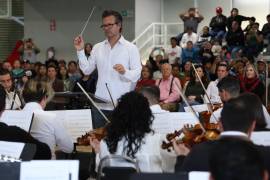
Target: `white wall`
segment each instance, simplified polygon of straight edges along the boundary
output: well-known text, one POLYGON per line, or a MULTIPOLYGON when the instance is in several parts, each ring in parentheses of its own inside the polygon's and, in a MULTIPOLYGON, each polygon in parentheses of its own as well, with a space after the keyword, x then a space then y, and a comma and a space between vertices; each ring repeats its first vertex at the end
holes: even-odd
POLYGON ((200 13, 204 16, 204 19, 200 24, 198 28, 198 32, 200 32, 201 31, 203 26, 209 26, 209 24, 211 20, 212 17, 216 15, 215 9, 219 6, 222 7, 224 16, 228 16, 230 14, 231 8, 231 0, 198 0, 198 9, 200 13))
MULTIPOLYGON (((256 21, 260 23, 260 28, 262 28, 263 24, 267 23, 266 22, 266 17, 268 13, 269 15, 269 8, 270 4, 269 0, 260 0, 256 1, 252 0, 233 0, 233 7, 235 7, 239 9, 239 14, 250 17, 250 16, 254 16, 256 19, 256 21)), ((248 24, 248 20, 247 22, 243 22, 242 25, 243 29, 248 24)))
POLYGON ((24 13, 25 17, 25 38, 32 37, 41 50, 41 54, 37 57, 40 61, 44 61, 45 57, 45 52, 48 47, 53 46, 57 49, 57 58, 63 58, 68 61, 77 58, 73 46, 73 38, 80 33, 83 26, 89 14, 91 9, 94 5, 97 7, 85 31, 84 36, 85 41, 94 44, 105 39, 102 30, 100 29, 102 12, 106 9, 111 9, 119 11, 125 10, 129 10, 131 17, 124 17, 124 35, 126 39, 133 40, 135 33, 135 20, 134 13, 135 5, 134 0, 119 0, 115 1, 101 0, 31 0, 25 0, 25 9, 24 13), (50 19, 52 18, 56 19, 56 32, 50 32, 50 19))
POLYGON ((137 36, 148 26, 152 23, 155 22, 161 22, 162 18, 161 16, 162 8, 162 1, 164 0, 135 0, 135 36, 137 36))
POLYGON ((164 2, 164 22, 166 23, 170 23, 181 22, 183 21, 179 18, 179 14, 185 12, 190 7, 194 7, 194 3, 193 0, 163 0, 164 2))
POLYGON ((227 15, 230 11, 231 5, 231 1, 229 0, 196 0, 198 1, 190 0, 164 0, 164 22, 181 22, 183 21, 179 18, 179 14, 182 13, 186 12, 190 7, 194 7, 196 3, 197 4, 199 12, 206 18, 199 24, 198 31, 199 32, 202 27, 206 25, 209 25, 211 19, 215 14, 215 8, 220 5, 223 9, 223 13, 227 15))

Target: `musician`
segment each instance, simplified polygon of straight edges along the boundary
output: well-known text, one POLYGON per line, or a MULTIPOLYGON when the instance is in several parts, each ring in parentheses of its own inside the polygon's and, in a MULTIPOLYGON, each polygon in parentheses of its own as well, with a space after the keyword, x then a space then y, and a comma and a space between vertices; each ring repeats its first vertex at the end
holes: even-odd
MULTIPOLYGON (((211 148, 219 148, 214 145, 224 138, 236 138, 240 140, 246 141, 250 141, 250 136, 254 129, 256 125, 256 120, 262 118, 262 113, 257 113, 262 111, 261 106, 253 106, 254 102, 254 98, 252 102, 250 96, 255 97, 256 101, 261 101, 254 94, 246 93, 238 97, 231 99, 225 104, 221 114, 220 122, 220 126, 224 132, 221 132, 219 140, 203 142, 192 147, 190 153, 184 158, 181 150, 176 143, 174 143, 174 147, 176 152, 179 156, 176 166, 176 171, 209 171, 209 167, 208 160, 210 155, 211 148)), ((269 166, 270 158, 270 147, 254 145, 257 150, 262 154, 264 161, 265 166, 266 166, 269 172, 270 169, 270 164, 269 166)))
POLYGON ((88 75, 92 73, 97 66, 98 78, 96 90, 95 95, 104 99, 110 101, 110 97, 108 92, 106 88, 106 83, 107 83, 112 95, 112 99, 116 102, 117 99, 122 95, 132 90, 132 83, 134 83, 139 79, 142 67, 141 66, 139 51, 135 45, 125 40, 121 33, 122 31, 122 16, 118 12, 111 10, 105 10, 102 15, 102 23, 101 27, 105 34, 106 40, 95 45, 93 49, 89 58, 87 58, 84 52, 84 42, 81 36, 76 37, 74 41, 74 45, 77 51, 79 61, 79 65, 84 74, 88 75))
MULTIPOLYGON (((212 104, 222 103, 221 98, 220 100, 219 92, 217 86, 217 85, 220 80, 228 75, 229 68, 228 66, 223 64, 219 64, 217 67, 216 72, 218 78, 214 81, 211 81, 208 86, 206 92, 209 97, 210 100, 212 104)), ((209 103, 209 101, 205 94, 204 97, 205 101, 209 103)))
MULTIPOLYGON (((224 77, 217 85, 217 86, 219 90, 219 94, 223 103, 225 103, 231 99, 234 98, 238 97, 240 92, 240 88, 238 80, 235 79, 231 77, 224 77)), ((259 101, 256 105, 254 100, 253 106, 257 105, 262 107, 263 115, 264 115, 262 119, 258 119, 257 122, 255 131, 256 130, 266 130, 270 128, 270 117, 264 105, 260 102, 259 101)), ((215 122, 219 119, 221 114, 222 108, 219 109, 213 112, 214 116, 213 114, 210 119, 211 122, 215 122)))
POLYGON ((163 168, 166 164, 163 160, 163 156, 162 151, 160 145, 160 135, 154 133, 151 127, 153 119, 153 116, 147 100, 144 96, 136 92, 129 92, 124 95, 120 98, 117 107, 113 110, 111 121, 106 128, 107 134, 106 138, 100 142, 94 138, 90 138, 90 142, 92 146, 97 154, 97 164, 99 163, 99 159, 111 154, 128 156, 128 157, 137 159, 140 170, 144 172, 162 172, 163 168))
POLYGON ((56 146, 58 150, 68 153, 71 153, 73 150, 73 143, 71 137, 65 128, 62 121, 61 123, 58 119, 57 120, 54 114, 47 112, 43 110, 46 106, 47 102, 52 95, 52 89, 47 82, 31 80, 27 82, 23 91, 23 97, 26 103, 25 107, 22 109, 25 111, 30 111, 34 113, 34 118, 31 130, 31 134, 32 136, 49 145, 50 149, 51 149, 53 158, 55 157, 54 154, 56 146))
POLYGON ((15 94, 13 80, 11 75, 9 71, 4 69, 1 69, 0 72, 0 83, 4 88, 7 94, 6 97, 5 109, 11 110, 10 109, 14 110, 16 109, 20 109, 22 105, 21 101, 19 97, 19 94, 16 94, 15 99, 16 100, 12 100, 14 99, 14 92, 15 94))
MULTIPOLYGON (((0 122, 0 140, 3 141, 18 142, 35 144, 36 146, 36 152, 33 159, 51 159, 51 153, 50 149, 47 144, 41 142, 34 138, 27 132, 20 128, 16 126, 9 126, 2 122, 0 122)), ((4 88, 0 85, 0 117, 3 112, 4 112, 6 100, 6 93, 4 88)))
POLYGON ((160 95, 160 91, 158 87, 156 86, 144 86, 139 90, 139 94, 140 93, 145 97, 146 97, 150 105, 150 108, 153 114, 156 114, 168 112, 170 111, 163 110, 159 104, 160 95))
POLYGON ((264 165, 262 157, 258 150, 254 146, 250 141, 245 141, 234 138, 224 138, 219 141, 216 145, 217 148, 212 148, 211 154, 209 158, 209 167, 211 176, 210 180, 230 179, 247 180, 247 179, 252 180, 268 180, 269 175, 264 165))

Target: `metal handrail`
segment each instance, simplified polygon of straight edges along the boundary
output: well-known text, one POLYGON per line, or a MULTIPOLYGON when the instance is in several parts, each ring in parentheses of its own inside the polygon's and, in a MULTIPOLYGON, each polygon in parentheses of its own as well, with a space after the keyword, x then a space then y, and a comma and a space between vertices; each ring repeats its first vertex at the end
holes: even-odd
POLYGON ((143 58, 147 57, 148 52, 150 47, 156 47, 158 46, 165 47, 169 44, 167 44, 168 40, 168 36, 173 36, 173 34, 169 32, 168 33, 169 27, 170 26, 180 25, 179 26, 183 25, 183 23, 173 23, 175 22, 170 23, 154 22, 152 23, 146 27, 146 29, 135 38, 132 42, 134 44, 136 44, 140 52, 142 60, 142 61, 146 60, 143 58), (159 41, 156 41, 156 38, 159 38, 159 41), (149 48, 148 46, 146 47, 147 44, 149 44, 149 48), (156 31, 157 28, 160 31, 156 31), (147 37, 145 37, 143 36, 147 35, 147 37), (152 43, 151 41, 152 39, 152 43))

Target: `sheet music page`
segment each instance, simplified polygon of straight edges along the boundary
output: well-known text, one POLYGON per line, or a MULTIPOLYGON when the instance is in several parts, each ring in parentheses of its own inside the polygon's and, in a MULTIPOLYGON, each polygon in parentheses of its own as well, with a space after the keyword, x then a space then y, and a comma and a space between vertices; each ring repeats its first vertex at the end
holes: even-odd
POLYGON ((78 180, 79 165, 79 161, 77 160, 39 160, 37 161, 22 162, 21 164, 20 173, 20 180, 78 180))
MULTIPOLYGON (((208 106, 207 104, 203 104, 199 105, 194 105, 191 107, 195 110, 194 111, 199 113, 205 111, 209 111, 208 106)), ((187 112, 192 112, 189 107, 184 107, 186 113, 187 112)))
POLYGON ((88 132, 93 129, 92 124, 92 122, 91 109, 84 109, 80 110, 70 110, 52 111, 48 111, 55 114, 57 119, 63 122, 64 126, 65 126, 72 137, 73 141, 76 142, 78 137, 85 134, 87 132, 88 132))
POLYGON ((192 180, 209 180, 209 176, 210 176, 209 172, 197 171, 193 171, 189 173, 189 178, 187 179, 192 180))
POLYGON ((165 134, 171 133, 175 131, 175 130, 179 130, 182 129, 185 124, 188 124, 193 125, 198 123, 197 118, 196 119, 192 113, 180 112, 175 112, 169 113, 171 112, 165 112, 167 113, 162 113, 154 114, 155 119, 154 120, 152 126, 153 129, 156 133, 165 134))
POLYGON ((256 132, 252 132, 251 135, 251 139, 253 143, 259 145, 270 146, 270 131, 260 131, 256 132))
POLYGON ((12 142, 4 141, 0 141, 0 154, 3 155, 10 156, 16 158, 20 158, 20 156, 24 147, 25 144, 23 143, 12 142))
POLYGON ((27 111, 11 110, 5 110, 2 115, 0 121, 12 126, 17 126, 25 130, 25 131, 29 132, 29 130, 31 125, 33 113, 27 111))

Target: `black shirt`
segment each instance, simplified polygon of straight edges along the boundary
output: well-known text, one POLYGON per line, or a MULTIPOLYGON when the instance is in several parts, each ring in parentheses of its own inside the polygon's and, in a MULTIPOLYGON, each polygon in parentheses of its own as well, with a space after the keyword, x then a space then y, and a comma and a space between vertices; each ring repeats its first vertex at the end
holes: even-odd
POLYGON ((47 144, 41 142, 35 139, 28 133, 22 129, 16 126, 9 126, 4 123, 0 122, 0 140, 3 141, 18 142, 27 143, 31 143, 36 145, 36 152, 33 159, 51 159, 51 152, 47 144))

